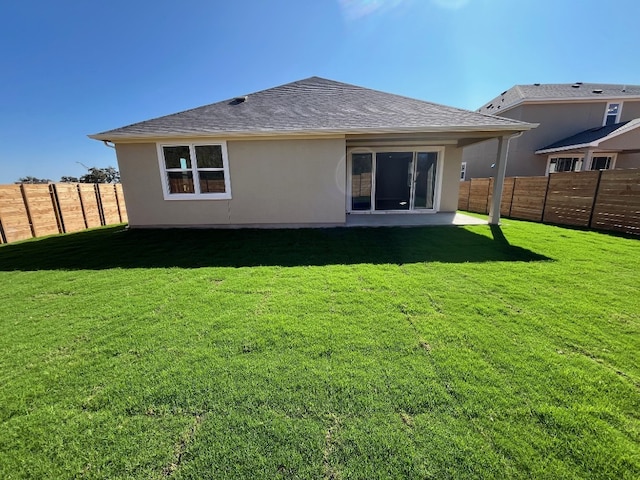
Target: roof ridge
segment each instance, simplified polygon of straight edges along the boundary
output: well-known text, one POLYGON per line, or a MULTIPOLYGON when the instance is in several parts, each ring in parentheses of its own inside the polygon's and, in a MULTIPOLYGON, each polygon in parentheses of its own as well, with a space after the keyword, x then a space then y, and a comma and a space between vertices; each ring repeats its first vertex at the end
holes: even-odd
POLYGON ((126 138, 152 135, 193 135, 242 133, 265 134, 272 132, 307 132, 390 131, 423 128, 493 128, 518 130, 532 128, 531 124, 524 122, 468 110, 316 76, 312 76, 247 94, 247 101, 234 101, 240 97, 233 97, 170 114, 138 122, 91 136, 93 138, 111 136, 126 138))

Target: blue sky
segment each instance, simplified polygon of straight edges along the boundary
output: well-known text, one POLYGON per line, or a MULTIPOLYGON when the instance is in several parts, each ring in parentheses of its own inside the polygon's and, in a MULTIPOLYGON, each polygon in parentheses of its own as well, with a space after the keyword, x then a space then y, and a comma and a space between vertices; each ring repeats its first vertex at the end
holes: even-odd
POLYGON ((514 84, 533 83, 595 82, 640 84, 640 64, 638 60, 640 3, 636 0, 239 0, 123 1, 95 2, 84 0, 22 0, 1 2, 0 11, 3 27, 0 31, 0 183, 11 183, 25 174, 57 180, 63 175, 79 176, 85 172, 79 162, 89 166, 117 165, 114 151, 85 136, 91 134, 316 75, 358 85, 473 110, 514 84))

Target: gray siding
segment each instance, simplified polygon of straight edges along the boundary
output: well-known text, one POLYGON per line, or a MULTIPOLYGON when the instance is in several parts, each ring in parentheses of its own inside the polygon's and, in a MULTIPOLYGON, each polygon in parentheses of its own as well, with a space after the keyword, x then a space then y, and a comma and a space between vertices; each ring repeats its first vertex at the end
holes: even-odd
POLYGON ((640 168, 640 153, 627 153, 625 154, 618 154, 615 167, 617 169, 640 168))
POLYGON ((636 118, 640 118, 640 101, 627 101, 623 103, 623 106, 620 121, 627 121, 632 120, 636 118))
MULTIPOLYGON (((502 113, 501 116, 532 123, 540 123, 539 127, 527 132, 510 142, 507 168, 506 172, 507 176, 529 176, 544 175, 547 163, 547 155, 537 155, 533 152, 552 143, 590 128, 601 126, 604 118, 607 101, 602 102, 542 104, 524 104, 502 113)), ((467 164, 467 178, 494 176, 490 167, 496 160, 498 142, 494 140, 466 147, 462 158, 467 164)), ((625 121, 640 117, 640 101, 626 101, 623 106, 621 121, 625 121)), ((634 155, 619 155, 616 168, 630 168, 625 165, 635 165, 634 155)))

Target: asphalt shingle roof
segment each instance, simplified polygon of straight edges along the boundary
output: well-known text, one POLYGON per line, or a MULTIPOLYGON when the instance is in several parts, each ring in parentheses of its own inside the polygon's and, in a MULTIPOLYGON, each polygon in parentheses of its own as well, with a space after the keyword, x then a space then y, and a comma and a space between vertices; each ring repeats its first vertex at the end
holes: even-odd
POLYGON ((344 132, 422 130, 426 131, 487 130, 528 130, 532 125, 514 120, 488 115, 410 98, 316 77, 313 77, 247 95, 246 101, 231 99, 174 114, 153 119, 90 136, 100 140, 181 136, 200 136, 232 133, 247 134, 271 134, 305 132, 329 133, 344 132))
POLYGON ((540 84, 518 85, 512 87, 482 106, 478 111, 482 113, 497 114, 501 111, 514 105, 521 101, 550 100, 610 98, 640 97, 640 85, 605 84, 576 82, 572 84, 540 84))
POLYGON ((640 119, 633 119, 635 120, 605 126, 588 129, 566 138, 562 139, 538 150, 538 152, 549 150, 565 150, 571 147, 577 148, 583 145, 596 143, 610 136, 621 134, 639 127, 640 125, 640 119))

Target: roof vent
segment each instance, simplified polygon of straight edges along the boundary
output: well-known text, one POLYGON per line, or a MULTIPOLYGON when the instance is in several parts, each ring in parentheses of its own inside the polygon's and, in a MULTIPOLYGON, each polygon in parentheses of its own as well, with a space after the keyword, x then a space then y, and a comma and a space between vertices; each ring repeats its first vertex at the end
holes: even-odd
POLYGON ((503 91, 501 94, 501 96, 506 94, 507 92, 508 91, 503 91))
POLYGON ((238 96, 240 97, 235 97, 233 101, 232 100, 232 104, 236 105, 242 103, 246 102, 248 100, 248 96, 238 96))
POLYGON ((539 86, 542 84, 538 83, 534 83, 534 86, 539 86))
POLYGON ((592 90, 593 93, 598 94, 602 94, 603 92, 603 90, 601 89, 596 89, 592 90))
POLYGON ((580 88, 580 84, 576 83, 572 85, 572 88, 580 88))

